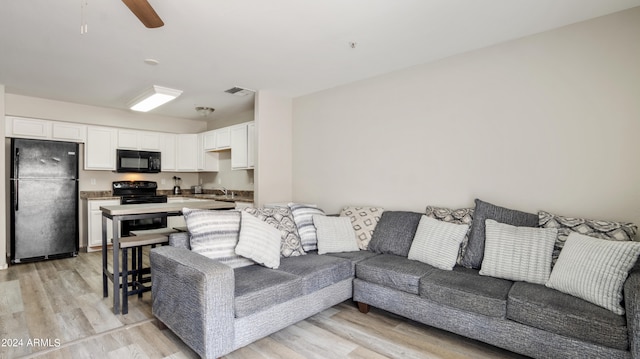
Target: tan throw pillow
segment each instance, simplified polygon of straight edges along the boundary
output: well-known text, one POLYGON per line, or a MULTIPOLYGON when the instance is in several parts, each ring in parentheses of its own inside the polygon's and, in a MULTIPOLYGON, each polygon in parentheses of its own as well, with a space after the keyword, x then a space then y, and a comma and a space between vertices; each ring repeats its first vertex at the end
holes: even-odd
POLYGON ((350 206, 342 209, 340 215, 340 216, 349 218, 356 235, 359 249, 363 250, 367 250, 374 231, 384 211, 384 208, 378 207, 356 207, 350 206))

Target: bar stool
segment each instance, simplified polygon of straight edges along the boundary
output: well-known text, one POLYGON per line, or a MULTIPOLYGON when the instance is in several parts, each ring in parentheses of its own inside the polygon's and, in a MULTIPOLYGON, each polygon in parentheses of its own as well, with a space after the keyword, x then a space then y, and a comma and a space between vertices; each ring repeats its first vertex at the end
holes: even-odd
POLYGON ((151 282, 150 276, 143 276, 151 273, 150 267, 143 267, 142 255, 143 251, 143 247, 149 245, 153 248, 157 245, 168 244, 168 235, 160 233, 140 235, 119 238, 119 248, 122 253, 122 271, 120 275, 122 279, 122 314, 128 314, 128 296, 136 294, 141 297, 144 292, 151 290, 151 285, 146 286, 142 283, 151 282), (129 272, 128 253, 129 248, 132 252, 132 270, 129 272), (132 278, 129 282, 129 274, 132 278), (133 288, 130 291, 129 287, 133 288))

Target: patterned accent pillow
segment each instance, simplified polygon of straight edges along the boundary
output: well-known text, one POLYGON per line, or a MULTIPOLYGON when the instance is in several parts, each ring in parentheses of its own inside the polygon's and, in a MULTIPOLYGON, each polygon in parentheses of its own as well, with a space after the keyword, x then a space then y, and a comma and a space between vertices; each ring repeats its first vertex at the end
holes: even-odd
POLYGON ((340 215, 342 217, 349 217, 357 238, 359 250, 367 250, 370 241, 377 225, 384 210, 384 208, 378 207, 346 207, 341 210, 340 215))
POLYGON ((456 224, 439 220, 426 216, 422 216, 408 254, 408 259, 416 260, 430 265, 443 270, 452 270, 456 263, 461 244, 468 230, 469 226, 465 224, 456 224))
POLYGON ((476 204, 468 244, 462 259, 462 265, 468 268, 480 269, 483 260, 485 245, 485 223, 486 219, 492 219, 498 222, 521 227, 538 227, 538 215, 519 211, 498 206, 476 199, 476 204))
POLYGON ((610 310, 619 315, 623 315, 625 311, 621 304, 623 298, 622 290, 629 271, 634 265, 640 253, 640 243, 625 241, 612 241, 586 236, 573 231, 565 241, 564 246, 554 267, 546 286, 580 298, 610 310))
POLYGON ((317 230, 317 238, 318 254, 359 251, 358 242, 356 238, 354 230, 349 219, 344 217, 330 217, 323 215, 314 215, 312 219, 317 230))
POLYGON ((266 267, 275 269, 279 267, 280 261, 280 251, 281 235, 279 230, 261 220, 246 212, 241 212, 241 218, 240 233, 238 243, 235 249, 235 253, 246 258, 248 258, 266 267))
POLYGON ((369 244, 369 250, 375 253, 392 254, 404 257, 407 257, 418 226, 422 216, 421 213, 405 211, 385 211, 381 217, 375 231, 369 244))
POLYGON ((288 205, 292 213, 300 238, 303 250, 307 252, 312 251, 317 249, 317 236, 316 229, 313 222, 313 216, 318 215, 325 215, 325 212, 314 205, 290 203, 288 205))
POLYGON ((626 223, 567 217, 552 214, 545 211, 538 211, 539 227, 550 228, 557 228, 558 234, 553 253, 553 263, 555 264, 563 247, 566 240, 570 233, 574 232, 593 237, 607 240, 620 241, 632 241, 638 229, 637 225, 630 223, 626 223))
POLYGON ((472 208, 451 209, 442 207, 426 206, 426 216, 446 222, 457 224, 464 224, 468 226, 468 230, 464 238, 457 257, 456 263, 462 265, 462 259, 467 248, 470 230, 473 219, 474 209, 472 208))
POLYGON ((237 244, 240 230, 240 213, 236 211, 221 211, 183 208, 183 213, 187 227, 191 237, 190 242, 191 250, 205 256, 219 261, 233 268, 237 268, 254 264, 254 262, 235 253, 235 248, 237 244))
POLYGON ((555 240, 557 236, 557 229, 550 228, 517 227, 487 219, 485 224, 486 230, 486 235, 484 257, 479 274, 516 281, 524 281, 544 285, 547 281, 551 272, 551 257, 555 240))
POLYGON ((289 208, 285 207, 251 208, 245 208, 242 210, 280 230, 281 236, 281 241, 280 252, 283 257, 292 257, 306 254, 302 248, 301 243, 293 217, 289 208))

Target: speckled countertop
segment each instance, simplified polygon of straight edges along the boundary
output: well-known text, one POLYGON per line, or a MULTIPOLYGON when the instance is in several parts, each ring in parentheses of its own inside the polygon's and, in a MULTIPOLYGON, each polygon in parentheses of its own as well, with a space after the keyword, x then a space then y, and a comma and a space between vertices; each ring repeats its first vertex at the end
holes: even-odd
MULTIPOLYGON (((167 195, 167 197, 183 197, 207 199, 211 199, 220 201, 235 202, 253 202, 253 191, 235 191, 229 190, 229 195, 225 196, 221 190, 204 190, 204 193, 200 194, 194 194, 189 190, 182 190, 182 193, 178 195, 174 195, 172 190, 158 190, 157 195, 167 195), (233 193, 233 198, 231 195, 233 193)), ((80 191, 80 199, 87 200, 98 200, 119 199, 119 196, 113 196, 112 191, 80 191)))

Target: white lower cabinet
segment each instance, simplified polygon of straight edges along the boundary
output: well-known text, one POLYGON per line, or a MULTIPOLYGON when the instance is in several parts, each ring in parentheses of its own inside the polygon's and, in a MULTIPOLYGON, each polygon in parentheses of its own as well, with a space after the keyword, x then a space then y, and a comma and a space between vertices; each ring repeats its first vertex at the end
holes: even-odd
MULTIPOLYGON (((100 209, 101 206, 120 205, 120 200, 116 199, 111 199, 107 200, 88 200, 87 227, 88 238, 87 239, 87 252, 97 251, 102 249, 102 212, 100 209)), ((107 240, 110 242, 113 236, 112 225, 112 220, 107 219, 108 223, 107 230, 107 240)))

